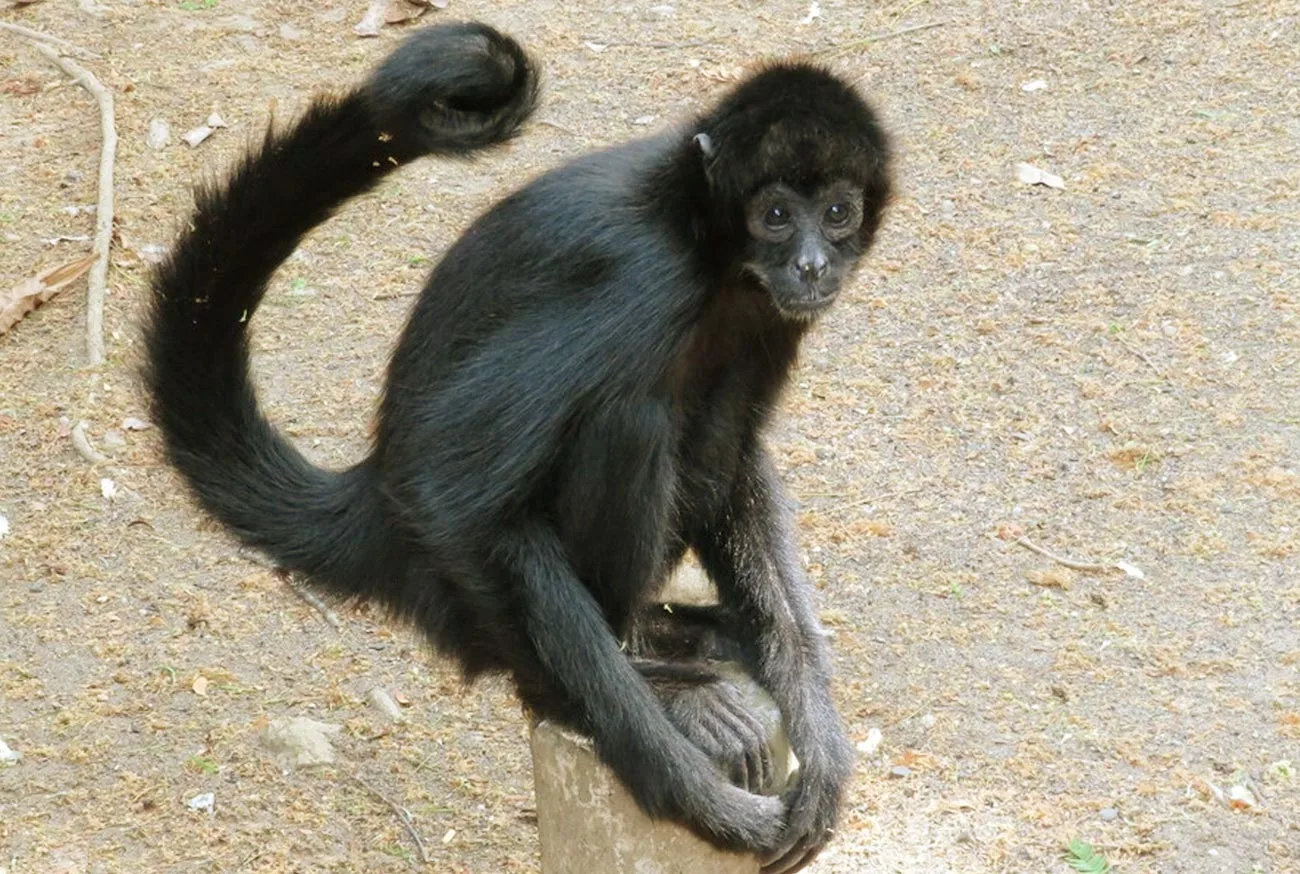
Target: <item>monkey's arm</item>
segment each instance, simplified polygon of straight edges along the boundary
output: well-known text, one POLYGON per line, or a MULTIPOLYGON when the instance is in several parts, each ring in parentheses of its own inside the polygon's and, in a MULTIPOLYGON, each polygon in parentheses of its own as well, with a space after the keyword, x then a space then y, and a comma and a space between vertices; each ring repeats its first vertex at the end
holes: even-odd
POLYGON ((728 506, 694 544, 704 566, 717 585, 722 602, 740 617, 734 632, 753 658, 752 670, 783 711, 792 745, 801 763, 799 780, 788 801, 787 832, 781 846, 765 859, 764 874, 782 874, 802 869, 825 844, 836 821, 844 788, 852 767, 852 751, 828 691, 831 673, 829 651, 811 602, 811 587, 799 564, 791 520, 775 471, 765 452, 756 446, 742 465, 728 506))

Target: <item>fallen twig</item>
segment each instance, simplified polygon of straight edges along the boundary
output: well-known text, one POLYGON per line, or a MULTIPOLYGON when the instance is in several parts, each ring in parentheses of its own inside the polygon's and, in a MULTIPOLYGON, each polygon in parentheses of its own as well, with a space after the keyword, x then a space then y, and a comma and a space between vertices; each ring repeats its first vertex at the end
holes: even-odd
POLYGON ((694 40, 678 42, 666 41, 605 40, 599 39, 591 39, 584 42, 607 48, 622 47, 657 49, 678 49, 717 46, 720 42, 713 40, 694 40))
POLYGON ((1078 561, 1059 556, 1032 542, 1026 537, 1022 536, 1016 539, 1015 543, 1027 549, 1066 567, 1083 572, 1107 572, 1113 570, 1121 570, 1114 565, 1078 561))
POLYGON ((318 596, 305 587, 294 582, 291 572, 282 568, 275 568, 275 573, 297 597, 317 611, 328 624, 337 630, 342 630, 342 622, 334 611, 318 596))
POLYGON ((819 512, 827 513, 842 512, 868 504, 883 502, 897 497, 904 492, 898 491, 868 495, 855 500, 830 505, 820 508, 819 512))
POLYGON ((538 125, 549 127, 571 136, 576 137, 580 136, 577 132, 556 122, 545 119, 540 119, 535 123, 538 125))
POLYGON ((406 289, 397 291, 377 293, 367 299, 371 301, 383 301, 397 299, 407 297, 417 296, 421 294, 421 289, 406 289))
POLYGON ((813 53, 816 57, 829 58, 838 57, 869 45, 910 34, 943 26, 949 23, 946 19, 929 22, 910 26, 838 45, 831 46, 813 53))
POLYGON ((88 284, 87 305, 87 350, 89 362, 93 368, 104 363, 103 316, 107 273, 113 221, 113 178, 117 137, 115 127, 113 97, 94 75, 38 37, 33 37, 35 48, 91 94, 99 106, 103 142, 99 166, 96 229, 93 251, 96 259, 91 268, 88 284))
POLYGON ((1167 380, 1168 378, 1164 372, 1140 349, 1130 343, 1122 336, 1118 334, 1109 335, 1120 345, 1125 349, 1140 359, 1146 364, 1162 379, 1167 380))
POLYGON ((1059 556, 1032 542, 1027 537, 1021 536, 1013 542, 1029 550, 1065 567, 1087 573, 1098 573, 1119 572, 1135 579, 1145 579, 1145 573, 1138 567, 1126 561, 1120 561, 1113 563, 1100 563, 1079 561, 1059 556))
POLYGON ((358 784, 384 803, 396 814, 416 846, 422 862, 428 864, 432 861, 408 811, 359 777, 354 773, 351 778, 358 784))
POLYGON ((70 435, 73 446, 82 457, 93 464, 106 463, 109 459, 97 451, 85 433, 86 421, 79 421, 71 430, 70 435))
POLYGON ((80 47, 59 37, 19 25, 7 22, 0 22, 0 30, 6 30, 18 34, 34 41, 58 46, 68 53, 88 59, 99 59, 100 55, 80 47))

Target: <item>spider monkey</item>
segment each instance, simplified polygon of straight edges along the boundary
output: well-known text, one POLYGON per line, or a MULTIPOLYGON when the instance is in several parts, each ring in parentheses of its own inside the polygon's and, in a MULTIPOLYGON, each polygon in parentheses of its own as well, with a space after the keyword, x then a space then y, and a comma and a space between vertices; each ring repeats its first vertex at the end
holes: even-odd
POLYGON ((751 75, 687 125, 588 155, 543 175, 482 213, 433 269, 391 357, 371 452, 352 468, 336 471, 315 467, 266 421, 250 384, 248 326, 273 273, 312 228, 391 172, 423 155, 464 157, 512 139, 536 107, 536 65, 514 40, 481 23, 418 30, 353 91, 315 101, 289 129, 269 132, 221 184, 198 191, 195 211, 155 276, 147 319, 145 376, 169 457, 202 506, 241 539, 335 596, 373 599, 413 623, 468 676, 507 671, 528 708, 592 736, 596 750, 650 814, 680 821, 721 846, 757 851, 770 874, 802 868, 829 839, 852 766, 852 751, 830 698, 830 657, 796 551, 787 501, 761 438, 806 332, 834 300, 874 237, 889 191, 887 140, 871 109, 845 82, 809 63, 774 63, 751 75), (780 706, 802 775, 783 798, 746 791, 762 780, 763 741, 707 660, 625 650, 648 603, 688 549, 694 551, 720 592, 712 623, 780 706))

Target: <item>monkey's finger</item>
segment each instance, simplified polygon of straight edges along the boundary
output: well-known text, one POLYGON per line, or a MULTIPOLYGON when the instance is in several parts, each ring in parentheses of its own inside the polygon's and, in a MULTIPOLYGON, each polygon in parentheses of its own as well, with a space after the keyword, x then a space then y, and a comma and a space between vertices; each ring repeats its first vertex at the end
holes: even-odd
POLYGON ((722 706, 714 712, 716 717, 723 722, 739 749, 739 755, 745 762, 746 780, 742 787, 751 792, 762 793, 771 786, 773 769, 771 748, 763 726, 747 707, 731 695, 719 695, 719 702, 722 706))
POLYGON ((808 836, 796 841, 794 845, 782 855, 774 861, 764 863, 761 870, 762 874, 794 874, 809 865, 820 853, 826 844, 829 834, 825 834, 817 843, 812 843, 808 836))
POLYGON ((745 787, 751 791, 761 792, 772 786, 774 769, 771 747, 766 728, 748 706, 728 687, 725 693, 719 696, 730 726, 738 738, 742 738, 742 745, 752 781, 745 787))
POLYGON ((699 716, 696 724, 698 729, 693 741, 722 771, 733 785, 756 794, 761 783, 761 771, 754 761, 753 744, 747 741, 743 728, 730 718, 726 711, 716 709, 699 716))
POLYGON ((727 754, 727 739, 731 734, 728 728, 716 714, 711 712, 698 714, 694 723, 694 730, 688 732, 688 738, 707 755, 714 759, 727 754))

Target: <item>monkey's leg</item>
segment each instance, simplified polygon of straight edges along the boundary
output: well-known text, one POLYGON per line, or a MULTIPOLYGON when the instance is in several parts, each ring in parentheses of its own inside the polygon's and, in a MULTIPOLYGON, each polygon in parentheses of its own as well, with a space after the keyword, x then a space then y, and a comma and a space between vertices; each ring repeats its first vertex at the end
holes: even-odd
POLYGON ((633 618, 626 646, 633 665, 648 682, 673 724, 710 758, 734 784, 758 794, 773 795, 783 790, 788 774, 787 742, 780 714, 770 696, 743 670, 740 646, 726 629, 734 617, 719 605, 706 606, 656 603, 641 609, 633 618))
POLYGON ((780 847, 765 858, 764 874, 787 874, 805 866, 828 840, 839 813, 843 792, 852 767, 853 753, 830 697, 831 657, 811 602, 811 587, 798 561, 790 514, 770 460, 758 449, 742 465, 728 506, 694 544, 702 563, 716 584, 723 604, 739 616, 733 631, 753 660, 750 666, 760 684, 772 694, 785 716, 791 742, 800 762, 800 779, 788 797, 787 831, 780 847))
POLYGON ((550 528, 538 523, 500 534, 489 567, 501 591, 513 593, 519 600, 520 622, 534 653, 511 655, 534 663, 520 667, 522 672, 536 673, 538 665, 558 697, 571 703, 581 721, 577 727, 592 736, 597 754, 615 773, 649 814, 680 820, 722 846, 762 851, 775 847, 782 834, 783 806, 779 800, 753 795, 728 783, 714 770, 706 756, 675 729, 651 691, 626 658, 593 597, 573 573, 562 545, 550 528))

